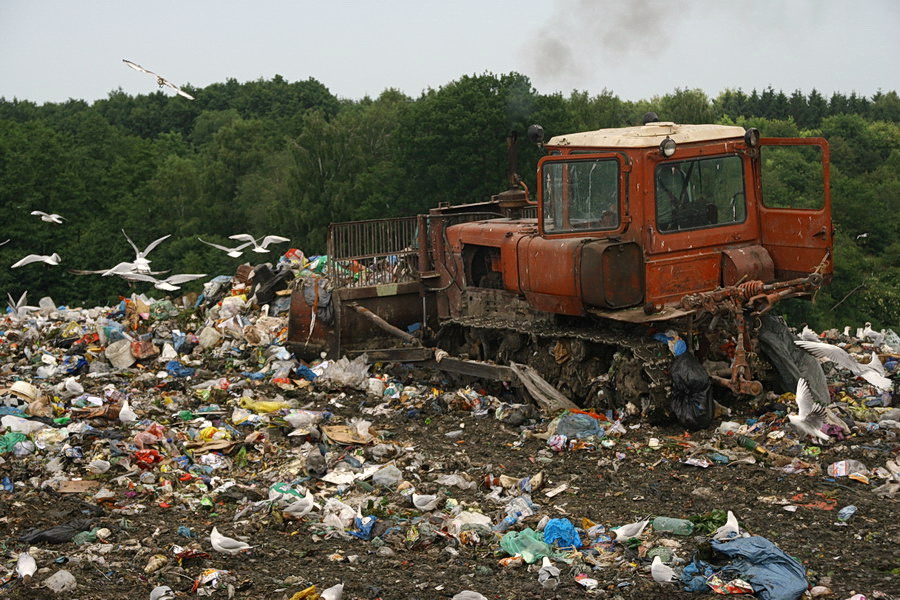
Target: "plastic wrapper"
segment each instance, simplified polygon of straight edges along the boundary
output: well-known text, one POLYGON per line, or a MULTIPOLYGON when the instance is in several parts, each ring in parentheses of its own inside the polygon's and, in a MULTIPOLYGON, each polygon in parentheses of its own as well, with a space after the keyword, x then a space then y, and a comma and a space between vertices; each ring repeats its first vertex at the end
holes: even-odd
POLYGON ((671 408, 680 424, 689 430, 696 430, 708 428, 713 416, 714 403, 709 375, 696 357, 688 352, 684 352, 673 359, 670 365, 670 372, 672 380, 671 408))

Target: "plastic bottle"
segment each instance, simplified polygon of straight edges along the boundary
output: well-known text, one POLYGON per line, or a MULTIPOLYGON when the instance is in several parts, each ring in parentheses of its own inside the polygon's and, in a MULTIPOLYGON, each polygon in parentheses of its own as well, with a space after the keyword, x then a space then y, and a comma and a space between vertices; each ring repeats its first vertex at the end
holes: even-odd
POLYGON ((737 435, 736 438, 737 443, 741 446, 749 450, 755 451, 759 453, 764 455, 768 454, 768 450, 753 439, 743 435, 737 435))
POLYGON ((521 513, 516 512, 515 515, 509 515, 505 517, 496 525, 492 526, 492 530, 498 532, 505 532, 518 522, 521 513))
POLYGON ((666 517, 656 517, 652 522, 653 530, 659 532, 669 532, 678 535, 686 536, 692 534, 695 525, 690 521, 682 519, 666 517))

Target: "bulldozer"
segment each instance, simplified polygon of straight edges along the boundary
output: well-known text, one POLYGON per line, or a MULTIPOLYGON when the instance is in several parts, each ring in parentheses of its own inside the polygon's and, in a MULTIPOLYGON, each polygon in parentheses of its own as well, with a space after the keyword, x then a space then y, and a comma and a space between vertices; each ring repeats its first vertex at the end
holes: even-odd
POLYGON ((824 138, 764 138, 757 129, 730 125, 664 123, 652 118, 640 125, 557 135, 545 141, 543 127, 532 125, 526 139, 542 148, 532 191, 516 172, 517 133, 508 135, 508 189, 482 202, 439 206, 415 216, 331 224, 328 237, 327 260, 321 276, 298 279, 292 293, 287 341, 301 358, 366 354, 371 360, 422 361, 467 375, 512 380, 526 365, 554 390, 579 406, 622 406, 629 402, 645 407, 663 403, 670 390, 668 367, 672 356, 659 334, 679 339, 708 366, 711 380, 727 393, 752 396, 762 393, 771 364, 761 355, 758 334, 762 317, 784 298, 810 297, 831 278, 833 232, 829 178, 829 146, 824 138))

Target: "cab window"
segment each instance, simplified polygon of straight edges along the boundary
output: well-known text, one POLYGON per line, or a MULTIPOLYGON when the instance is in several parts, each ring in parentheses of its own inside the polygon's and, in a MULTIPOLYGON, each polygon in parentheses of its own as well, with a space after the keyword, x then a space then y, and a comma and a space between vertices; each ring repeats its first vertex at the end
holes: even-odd
POLYGON ((743 162, 738 155, 667 162, 656 167, 655 180, 656 218, 657 230, 663 233, 722 226, 743 222, 746 217, 746 201, 744 187, 743 162))
POLYGON ((581 159, 575 161, 556 161, 544 164, 542 168, 543 200, 543 229, 548 233, 613 230, 618 228, 620 220, 619 207, 619 165, 616 159, 585 160, 581 159))

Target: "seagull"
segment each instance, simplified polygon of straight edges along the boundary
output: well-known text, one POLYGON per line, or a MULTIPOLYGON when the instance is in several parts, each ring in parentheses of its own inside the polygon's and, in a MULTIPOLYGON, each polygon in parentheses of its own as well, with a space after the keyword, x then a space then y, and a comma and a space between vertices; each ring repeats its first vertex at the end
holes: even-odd
POLYGON ((138 250, 138 248, 123 229, 121 229, 123 234, 136 253, 136 257, 133 262, 135 266, 135 271, 141 273, 145 273, 149 272, 149 260, 145 257, 162 242, 171 236, 171 234, 162 237, 152 242, 142 251, 138 250))
POLYGON ((33 210, 30 214, 36 216, 40 216, 41 220, 47 222, 58 224, 61 224, 64 219, 61 215, 53 213, 54 214, 49 214, 45 212, 37 210, 33 210))
POLYGON ((868 233, 866 232, 867 233, 862 233, 857 235, 856 238, 857 240, 868 237, 868 233))
POLYGON ((253 547, 246 543, 220 534, 214 526, 209 538, 213 549, 217 551, 230 554, 237 554, 253 547))
POLYGON ((839 366, 850 371, 855 375, 864 379, 881 391, 890 391, 893 386, 892 381, 879 373, 869 365, 856 362, 847 352, 840 348, 826 343, 795 340, 794 343, 816 357, 833 362, 839 366))
POLYGON ((226 252, 229 257, 235 258, 240 257, 243 253, 243 249, 251 245, 252 242, 248 242, 240 245, 233 248, 229 248, 225 246, 220 245, 205 241, 198 237, 198 240, 205 244, 226 252))
POLYGON ((10 241, 10 239, 8 239, 2 242, 0 242, 0 246, 4 245, 10 241))
POLYGON ((651 566, 651 574, 654 580, 658 583, 665 583, 672 582, 675 578, 675 571, 670 567, 664 564, 658 555, 653 558, 651 566))
POLYGON ((552 565, 552 563, 548 557, 544 556, 542 559, 542 565, 538 574, 538 580, 542 587, 549 590, 555 589, 558 586, 559 582, 560 569, 552 565))
POLYGON ((616 540, 624 540, 640 536, 644 529, 650 521, 649 519, 645 519, 645 520, 627 524, 611 530, 614 535, 616 540))
POLYGON ((22 578, 24 584, 29 584, 33 576, 37 569, 36 560, 27 552, 19 553, 16 566, 16 572, 18 576, 22 578))
POLYGON ((40 310, 40 307, 26 305, 27 290, 23 292, 18 301, 15 301, 13 297, 8 293, 9 309, 14 319, 23 319, 27 317, 29 311, 33 311, 40 310))
POLYGON ((880 346, 884 343, 885 335, 884 333, 878 332, 872 329, 870 322, 866 322, 861 337, 867 338, 873 342, 876 346, 880 346))
POLYGON ((830 442, 830 437, 824 433, 820 429, 824 422, 825 414, 825 407, 815 402, 805 379, 799 378, 795 396, 798 408, 798 415, 788 415, 789 423, 803 436, 812 436, 818 438, 824 442, 830 442))
POLYGON ((877 354, 873 351, 871 354, 871 360, 865 366, 874 371, 880 375, 886 378, 886 373, 884 367, 879 358, 877 354))
POLYGON ((127 280, 145 281, 153 283, 155 288, 166 291, 174 291, 180 289, 180 284, 207 276, 204 274, 180 274, 170 276, 163 280, 159 280, 152 276, 147 274, 137 273, 126 273, 120 275, 127 280))
POLYGON ((308 489, 305 496, 305 497, 298 499, 281 510, 282 512, 293 518, 298 519, 309 513, 315 508, 319 508, 315 501, 314 497, 308 489))
POLYGON ((56 252, 51 255, 44 255, 30 254, 24 257, 14 264, 9 268, 16 268, 36 262, 43 262, 52 266, 58 265, 60 261, 60 257, 56 252))
POLYGON ((179 88, 178 86, 159 75, 156 74, 133 62, 123 58, 123 62, 130 67, 138 71, 152 75, 155 77, 160 88, 167 86, 175 90, 180 95, 190 100, 194 100, 195 98, 179 88))
POLYGON ((132 409, 130 408, 129 403, 127 399, 125 399, 120 409, 118 418, 122 423, 126 424, 131 423, 136 421, 138 417, 137 413, 132 409))
POLYGON ((808 327, 808 325, 804 325, 802 332, 801 330, 800 338, 803 340, 816 342, 820 341, 818 336, 815 331, 808 327))
POLYGON ((248 234, 237 234, 229 236, 229 239, 232 239, 242 241, 246 241, 253 244, 253 251, 259 253, 266 253, 270 251, 267 249, 268 244, 290 242, 289 238, 273 235, 265 236, 260 241, 248 234))
POLYGON ((712 537, 716 540, 725 540, 735 538, 740 536, 740 530, 738 521, 733 512, 729 510, 727 513, 727 519, 725 524, 717 529, 712 537))
POLYGON ((343 583, 340 583, 326 589, 321 592, 320 596, 320 600, 341 600, 343 596, 343 583))

